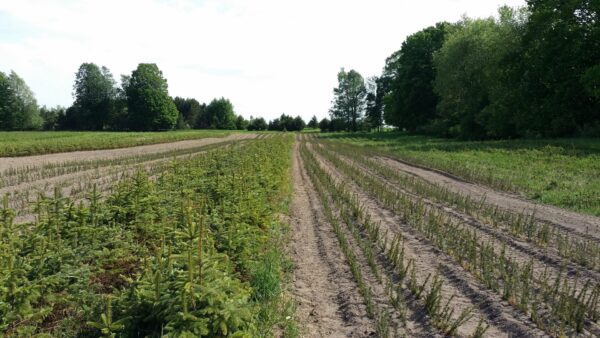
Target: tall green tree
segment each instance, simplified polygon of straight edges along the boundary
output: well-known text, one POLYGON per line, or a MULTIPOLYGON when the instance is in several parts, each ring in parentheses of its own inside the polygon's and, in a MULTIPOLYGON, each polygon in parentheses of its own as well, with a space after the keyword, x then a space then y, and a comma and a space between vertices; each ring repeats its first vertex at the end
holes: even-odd
POLYGON ((331 119, 341 119, 345 121, 347 129, 354 131, 358 130, 358 120, 363 116, 365 105, 366 90, 363 77, 356 70, 351 70, 347 72, 342 68, 338 74, 338 86, 334 90, 334 97, 330 111, 331 119))
POLYGON ((77 129, 90 130, 103 130, 110 124, 109 120, 111 116, 117 94, 116 83, 109 69, 105 67, 100 67, 93 63, 83 63, 78 69, 73 90, 74 101, 72 113, 73 122, 77 129))
POLYGON ((237 115, 235 123, 237 131, 238 130, 246 130, 249 124, 249 121, 245 119, 242 115, 237 115))
POLYGON ((313 115, 313 116, 307 124, 308 128, 314 129, 318 128, 318 122, 317 117, 313 115))
POLYGON ((521 12, 505 7, 500 10, 500 18, 474 19, 465 18, 454 32, 448 35, 446 42, 436 54, 434 60, 437 71, 434 90, 441 97, 438 106, 439 117, 436 122, 438 128, 446 131, 447 136, 455 136, 468 139, 495 138, 513 136, 516 132, 510 107, 512 96, 512 77, 507 75, 506 61, 520 46, 520 30, 526 17, 521 12))
POLYGON ((521 56, 521 71, 523 91, 523 108, 518 116, 517 122, 520 129, 530 129, 539 135, 552 136, 569 135, 583 125, 600 121, 600 98, 595 93, 600 86, 600 1, 594 0, 528 0, 527 4, 531 15, 527 23, 523 41, 523 52, 521 56))
POLYGON ((384 122, 383 110, 384 106, 383 101, 386 91, 383 78, 376 77, 372 77, 366 80, 366 89, 367 93, 366 98, 366 105, 365 114, 367 122, 370 128, 375 128, 378 132, 382 129, 384 122))
POLYGON ((401 49, 387 58, 383 73, 379 80, 378 87, 382 87, 383 95, 385 95, 385 120, 388 124, 411 131, 415 131, 421 128, 436 117, 436 109, 439 99, 433 88, 435 77, 435 71, 433 61, 433 55, 442 47, 446 36, 454 27, 450 24, 442 22, 410 35, 402 44, 401 49))
POLYGON ((229 100, 222 97, 219 99, 213 99, 206 107, 202 113, 198 121, 198 127, 202 129, 221 129, 236 130, 236 116, 233 105, 229 100))
POLYGON ((133 130, 169 130, 174 128, 177 122, 179 113, 173 101, 169 95, 167 81, 156 64, 141 63, 123 85, 127 98, 129 127, 133 130))
POLYGON ((33 130, 42 128, 43 121, 39 113, 37 102, 33 93, 24 80, 13 71, 7 76, 0 71, 0 129, 7 130, 33 130))
POLYGON ((17 99, 14 92, 11 87, 9 80, 7 75, 0 71, 0 130, 12 130, 16 129, 17 125, 15 113, 15 108, 17 99))
POLYGON ((196 99, 192 98, 187 98, 175 97, 173 100, 185 124, 189 127, 196 127, 198 118, 199 118, 205 106, 204 104, 200 104, 196 99))
POLYGON ((251 118, 249 124, 247 128, 250 131, 254 131, 267 130, 268 126, 268 125, 264 118, 260 117, 261 118, 251 118))

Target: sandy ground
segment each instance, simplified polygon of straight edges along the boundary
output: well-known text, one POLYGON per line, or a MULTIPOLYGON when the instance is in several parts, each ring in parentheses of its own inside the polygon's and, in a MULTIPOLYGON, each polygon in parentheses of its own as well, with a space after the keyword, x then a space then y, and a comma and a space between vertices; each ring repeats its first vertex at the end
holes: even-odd
MULTIPOLYGON (((137 168, 142 168, 146 170, 158 170, 175 157, 183 157, 194 156, 203 152, 202 147, 210 145, 229 144, 233 140, 244 140, 254 138, 256 134, 236 134, 226 137, 195 140, 128 148, 53 154, 27 157, 9 158, 13 163, 11 168, 21 168, 25 166, 40 166, 46 163, 62 164, 71 161, 83 162, 97 159, 136 158, 132 163, 122 164, 104 164, 97 168, 82 170, 44 178, 33 177, 21 183, 7 186, 0 188, 0 195, 9 195, 9 206, 18 211, 15 222, 28 222, 34 220, 30 209, 31 203, 40 193, 48 196, 53 194, 54 187, 59 187, 61 192, 62 196, 71 198, 78 202, 85 197, 86 191, 90 190, 93 184, 97 185, 98 191, 104 195, 109 192, 114 183, 118 181, 123 175, 132 173, 137 168), (169 153, 175 150, 198 148, 191 154, 175 155, 157 159, 142 159, 137 157, 144 154, 161 153, 169 153)), ((0 161, 0 166, 8 166, 5 162, 0 161)))
MULTIPOLYGON (((459 328, 458 334, 464 337, 468 336, 475 330, 480 318, 484 318, 490 325, 485 336, 494 337, 521 336, 531 333, 543 337, 543 332, 537 330, 527 318, 501 299, 501 297, 489 291, 451 258, 438 250, 425 238, 416 232, 392 211, 388 210, 376 200, 365 193, 355 184, 338 171, 326 160, 317 156, 320 164, 329 174, 338 180, 345 182, 345 187, 355 195, 375 223, 379 223, 382 231, 388 234, 390 243, 396 234, 402 234, 404 241, 407 259, 414 259, 415 263, 417 279, 420 284, 424 282, 428 275, 438 273, 444 282, 442 293, 445 300, 454 295, 452 306, 457 314, 465 308, 472 308, 474 317, 459 328)), ((412 332, 408 336, 420 336, 420 331, 412 332)), ((431 329, 430 333, 436 330, 431 329)))
POLYGON ((80 151, 20 157, 0 157, 0 173, 6 170, 27 167, 37 167, 46 164, 58 164, 73 161, 98 160, 113 159, 125 157, 138 156, 146 154, 165 152, 176 149, 187 149, 232 140, 237 140, 255 138, 256 134, 243 133, 245 134, 233 134, 220 138, 207 138, 149 145, 115 149, 84 151, 80 151))
POLYGON ((525 200, 517 196, 502 192, 497 191, 490 188, 463 181, 448 174, 435 170, 413 166, 401 161, 385 157, 376 157, 375 159, 388 166, 408 173, 445 187, 452 191, 468 195, 475 200, 482 200, 485 196, 485 202, 492 205, 496 205, 500 208, 516 213, 521 213, 524 211, 528 213, 534 212, 537 219, 585 234, 587 234, 600 239, 600 218, 588 215, 581 214, 556 207, 541 204, 525 200))
MULTIPOLYGON (((421 201, 425 203, 425 210, 432 210, 443 213, 448 219, 467 228, 482 241, 495 241, 500 240, 508 245, 504 248, 507 254, 514 259, 523 264, 533 263, 534 277, 539 278, 544 274, 549 274, 553 280, 558 275, 562 269, 566 269, 569 284, 579 290, 583 288, 585 281, 589 279, 593 284, 600 280, 600 273, 583 266, 574 263, 565 258, 560 256, 555 248, 540 248, 529 242, 515 238, 508 233, 476 218, 427 199, 422 196, 415 195, 405 190, 400 186, 381 176, 367 167, 344 156, 338 156, 344 161, 357 167, 365 173, 377 179, 383 184, 394 190, 398 191, 416 201, 421 201)), ((590 324, 588 329, 596 333, 599 329, 597 325, 590 324)), ((496 253, 498 253, 503 249, 498 245, 496 253)))
POLYGON ((338 246, 337 241, 330 224, 326 223, 315 192, 302 164, 298 151, 298 143, 294 149, 293 177, 294 181, 294 190, 291 213, 293 225, 293 259, 295 266, 293 283, 294 287, 293 295, 297 302, 296 316, 305 337, 368 337, 374 335, 374 327, 372 321, 368 319, 365 308, 344 257, 338 246))

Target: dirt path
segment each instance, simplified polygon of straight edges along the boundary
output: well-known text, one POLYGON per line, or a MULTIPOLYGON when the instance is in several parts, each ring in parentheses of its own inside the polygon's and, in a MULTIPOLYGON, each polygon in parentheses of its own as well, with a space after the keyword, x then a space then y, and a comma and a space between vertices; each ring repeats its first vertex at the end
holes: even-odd
POLYGON ((58 153, 21 157, 0 157, 0 173, 12 169, 27 167, 36 167, 48 164, 59 164, 71 161, 100 160, 137 156, 154 153, 158 153, 170 151, 176 149, 184 149, 197 147, 226 141, 247 139, 256 137, 256 134, 232 134, 225 137, 219 138, 207 138, 149 145, 114 149, 58 153))
POLYGON ((292 204, 293 240, 293 258, 295 266, 294 277, 294 296, 298 303, 296 315, 305 337, 369 337, 374 335, 374 327, 372 321, 367 318, 366 310, 342 253, 338 246, 336 238, 330 225, 322 221, 324 217, 317 202, 318 198, 303 167, 296 142, 294 150, 293 177, 295 185, 292 204))
POLYGON ((600 218, 588 215, 580 214, 556 207, 535 203, 531 201, 527 201, 514 195, 494 190, 490 188, 463 181, 450 175, 437 171, 413 166, 401 161, 385 157, 375 157, 376 160, 388 166, 416 176, 447 188, 451 191, 463 194, 468 195, 475 200, 482 200, 485 196, 485 202, 511 212, 518 213, 526 212, 529 213, 535 212, 535 217, 540 220, 566 228, 583 234, 587 233, 593 237, 600 238, 600 218))
POLYGON ((458 311, 465 308, 473 308, 475 316, 459 329, 459 336, 467 336, 472 333, 480 318, 485 318, 490 326, 485 336, 521 336, 528 333, 544 337, 544 333, 536 329, 534 325, 521 313, 502 300, 500 296, 488 290, 472 277, 450 257, 433 247, 426 238, 417 233, 398 216, 378 203, 379 202, 364 192, 354 183, 350 181, 325 159, 314 153, 323 169, 327 171, 334 179, 346 182, 345 186, 361 203, 374 222, 380 224, 381 230, 390 237, 389 243, 394 234, 401 233, 405 242, 406 256, 415 260, 415 266, 417 270, 417 279, 421 284, 429 274, 438 271, 444 283, 442 294, 446 300, 453 295, 452 307, 458 311))

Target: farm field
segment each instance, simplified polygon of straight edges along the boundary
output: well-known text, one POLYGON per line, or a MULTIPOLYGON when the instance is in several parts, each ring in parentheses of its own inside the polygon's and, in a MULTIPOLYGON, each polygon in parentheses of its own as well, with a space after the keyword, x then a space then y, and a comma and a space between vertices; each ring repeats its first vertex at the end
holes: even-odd
POLYGON ((366 138, 321 136, 315 133, 235 133, 228 136, 116 149, 5 158, 0 163, 0 192, 3 196, 0 212, 0 330, 4 336, 156 337, 160 336, 319 337, 418 337, 599 336, 600 294, 600 218, 531 202, 521 197, 397 160, 392 151, 364 145, 366 138))
POLYGON ((379 133, 365 134, 329 134, 328 138, 367 147, 383 155, 418 165, 439 169, 470 181, 493 187, 500 190, 518 194, 526 198, 567 209, 599 216, 600 211, 600 143, 598 139, 558 139, 483 141, 464 141, 389 133, 379 133))
MULTIPOLYGON (((334 272, 337 280, 313 294, 303 283, 318 287, 320 278, 297 278, 300 294, 314 295, 313 302, 299 304, 298 316, 308 318, 312 330, 326 334, 334 324, 320 320, 311 321, 311 313, 322 311, 331 314, 323 304, 323 296, 344 311, 337 325, 341 327, 356 325, 351 331, 357 336, 368 336, 373 332, 378 336, 460 336, 464 337, 499 336, 598 336, 599 258, 600 248, 599 219, 554 208, 537 212, 532 202, 527 209, 512 209, 510 196, 502 193, 505 199, 485 199, 462 190, 449 188, 447 184, 464 183, 445 176, 447 182, 431 180, 431 176, 415 175, 413 167, 391 159, 383 160, 376 150, 350 143, 304 135, 298 145, 296 161, 302 163, 298 180, 306 195, 302 198, 311 212, 313 231, 317 244, 312 247, 322 266, 312 271, 322 271, 324 280, 334 272), (370 327, 361 322, 365 317, 370 319, 370 327), (358 328, 373 330, 364 332, 358 328)), ((301 236, 296 243, 299 251, 309 246, 310 236, 301 236)), ((316 266, 309 254, 302 254, 298 265, 316 266)))
POLYGON ((84 150, 111 149, 159 143, 163 143, 212 137, 225 137, 231 132, 219 130, 180 130, 182 131, 158 132, 95 132, 81 131, 41 132, 37 131, 31 132, 0 132, 0 157, 33 155, 84 150))

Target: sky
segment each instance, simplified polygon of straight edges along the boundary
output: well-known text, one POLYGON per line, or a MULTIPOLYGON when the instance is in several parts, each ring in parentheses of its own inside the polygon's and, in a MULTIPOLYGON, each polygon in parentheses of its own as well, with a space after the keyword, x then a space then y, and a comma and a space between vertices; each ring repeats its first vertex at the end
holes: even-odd
POLYGON ((315 114, 319 119, 327 116, 340 68, 355 69, 365 77, 380 75, 387 56, 399 49, 406 36, 441 21, 455 22, 465 15, 472 17, 487 17, 495 14, 501 5, 524 6, 524 0, 370 0, 366 1, 338 0, 83 0, 0 0, 0 70, 6 73, 13 70, 26 81, 35 94, 40 105, 55 106, 68 106, 73 102, 72 91, 76 71, 81 63, 92 62, 109 68, 118 82, 121 74, 129 74, 140 63, 156 63, 167 80, 171 96, 192 97, 207 103, 214 98, 225 97, 231 100, 237 113, 246 117, 259 116, 271 119, 283 113, 308 119, 315 114))

